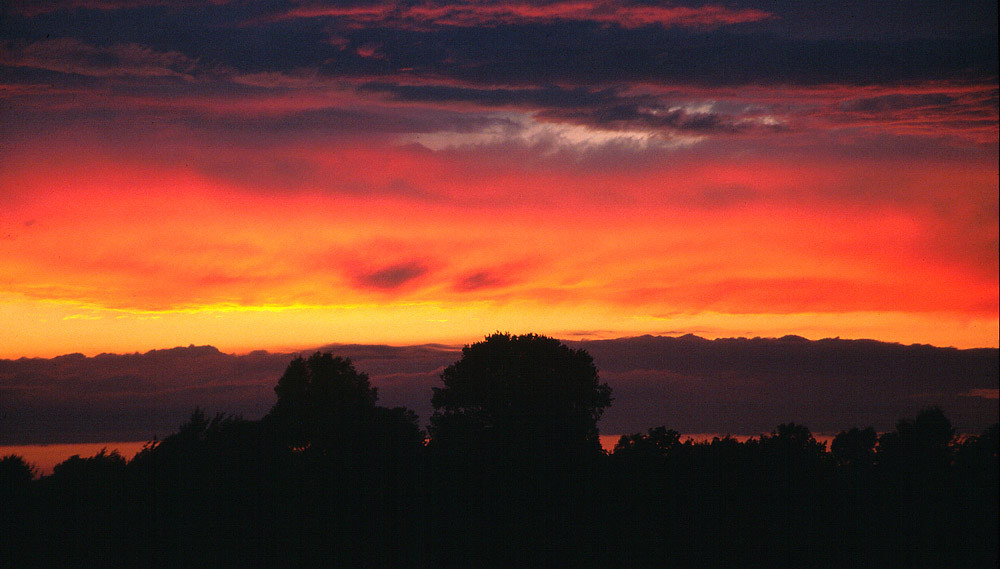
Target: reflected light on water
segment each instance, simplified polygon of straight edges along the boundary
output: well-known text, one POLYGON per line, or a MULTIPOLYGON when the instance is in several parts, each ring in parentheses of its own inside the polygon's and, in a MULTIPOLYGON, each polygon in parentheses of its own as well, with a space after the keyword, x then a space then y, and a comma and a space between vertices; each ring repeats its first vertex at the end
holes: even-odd
POLYGON ((64 444, 0 446, 0 456, 19 455, 36 468, 36 475, 48 475, 52 473, 54 466, 75 455, 85 458, 94 456, 104 449, 109 453, 116 450, 127 460, 131 460, 145 445, 147 441, 129 441, 127 442, 111 442, 64 444))
MULTIPOLYGON (((742 435, 719 433, 704 433, 686 434, 682 433, 680 438, 682 442, 686 441, 690 439, 696 442, 710 442, 714 438, 724 439, 727 436, 740 442, 744 442, 752 438, 759 438, 761 434, 755 435, 742 435)), ((612 452, 616 444, 622 435, 616 434, 614 435, 599 435, 602 448, 607 452, 612 452)), ((826 445, 828 451, 831 443, 837 434, 834 433, 813 433, 813 436, 817 441, 826 445)))

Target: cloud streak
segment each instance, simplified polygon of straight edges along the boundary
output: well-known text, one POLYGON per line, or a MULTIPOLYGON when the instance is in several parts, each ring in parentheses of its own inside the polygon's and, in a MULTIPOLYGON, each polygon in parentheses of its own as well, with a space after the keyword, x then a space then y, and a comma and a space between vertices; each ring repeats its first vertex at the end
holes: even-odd
POLYGON ((12 50, 7 56, 0 58, 0 65, 26 67, 94 77, 111 77, 120 76, 146 78, 153 77, 177 77, 190 79, 197 66, 197 62, 178 52, 158 52, 148 47, 137 44, 122 44, 104 47, 100 47, 85 43, 73 38, 59 38, 35 42, 12 50))
POLYGON ((305 3, 290 10, 258 21, 275 21, 304 18, 333 18, 346 27, 364 27, 379 26, 409 29, 430 29, 438 27, 475 27, 541 24, 562 21, 590 22, 615 25, 630 28, 645 26, 708 28, 770 19, 776 17, 772 13, 755 9, 737 9, 719 5, 704 5, 695 7, 634 4, 616 1, 567 0, 539 3, 509 2, 479 2, 363 3, 337 6, 324 3, 305 3))
POLYGON ((219 5, 228 3, 232 0, 209 0, 205 1, 193 0, 12 0, 9 7, 12 11, 20 15, 31 17, 58 12, 74 12, 84 10, 109 11, 128 10, 153 7, 172 8, 190 8, 206 4, 212 4, 219 5))

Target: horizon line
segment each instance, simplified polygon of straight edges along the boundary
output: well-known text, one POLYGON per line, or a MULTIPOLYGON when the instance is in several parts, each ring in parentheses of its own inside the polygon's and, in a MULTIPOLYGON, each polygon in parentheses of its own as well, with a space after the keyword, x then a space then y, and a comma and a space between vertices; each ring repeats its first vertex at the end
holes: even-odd
MULTIPOLYGON (((70 351, 48 356, 42 355, 1 355, 0 360, 15 361, 22 359, 53 359, 63 357, 80 355, 90 358, 106 355, 145 355, 155 352, 164 352, 180 349, 203 348, 213 348, 221 354, 233 356, 244 356, 257 352, 277 355, 282 354, 301 354, 333 347, 347 347, 351 346, 399 348, 410 347, 431 347, 460 349, 479 340, 458 343, 438 342, 407 343, 403 342, 329 342, 309 347, 275 346, 268 348, 242 348, 229 351, 220 348, 213 344, 200 344, 176 345, 168 347, 155 347, 144 350, 112 352, 106 351, 92 352, 70 351)), ((875 342, 881 344, 908 347, 917 346, 964 351, 973 350, 1000 350, 1000 345, 964 347, 949 346, 918 342, 909 343, 860 337, 856 338, 836 336, 817 338, 810 338, 797 334, 786 334, 782 336, 704 336, 690 333, 624 335, 620 336, 568 338, 560 334, 539 334, 557 339, 563 342, 572 343, 612 341, 646 338, 665 339, 680 339, 689 338, 710 342, 732 340, 752 341, 757 340, 776 340, 815 342, 832 341, 857 342, 875 342)), ((566 332, 565 336, 580 335, 575 332, 566 332)))

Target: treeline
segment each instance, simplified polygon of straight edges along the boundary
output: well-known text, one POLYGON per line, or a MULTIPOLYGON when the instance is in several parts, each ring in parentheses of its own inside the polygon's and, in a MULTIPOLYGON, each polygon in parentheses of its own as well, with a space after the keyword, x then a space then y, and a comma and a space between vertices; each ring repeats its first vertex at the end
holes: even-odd
POLYGON ((843 430, 826 449, 803 425, 781 424, 771 434, 741 442, 730 437, 697 443, 663 427, 621 438, 611 454, 601 451, 595 424, 613 399, 588 354, 542 336, 496 334, 465 348, 461 359, 446 369, 432 399, 435 410, 426 433, 411 410, 378 406, 376 389, 348 360, 321 353, 293 360, 275 387, 277 402, 266 416, 257 421, 196 411, 177 433, 150 444, 129 462, 115 452, 68 459, 39 479, 19 456, 0 458, 0 567, 350 567, 354 568, 575 567, 627 568, 660 567, 997 567, 998 429, 995 424, 979 436, 959 438, 941 409, 930 407, 879 436, 872 428, 843 430))

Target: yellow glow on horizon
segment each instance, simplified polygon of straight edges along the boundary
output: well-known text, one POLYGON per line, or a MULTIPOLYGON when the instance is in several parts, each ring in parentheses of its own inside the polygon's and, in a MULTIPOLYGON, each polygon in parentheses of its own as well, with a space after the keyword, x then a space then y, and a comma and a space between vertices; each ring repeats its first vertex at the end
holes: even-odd
POLYGON ((534 301, 443 303, 411 302, 333 306, 245 306, 221 305, 162 311, 134 311, 102 308, 74 303, 15 299, 5 294, 0 297, 0 317, 14 333, 0 346, 0 358, 49 357, 77 351, 91 356, 104 352, 128 353, 193 344, 210 344, 226 352, 244 353, 258 348, 273 351, 308 349, 331 343, 371 343, 400 345, 430 343, 461 344, 473 342, 494 331, 533 332, 569 339, 602 339, 646 334, 661 335, 694 334, 708 338, 800 335, 814 340, 827 337, 868 338, 905 343, 924 343, 962 348, 996 347, 1000 326, 995 318, 948 313, 853 312, 845 313, 737 314, 707 311, 656 316, 619 307, 570 303, 542 305, 534 301))
POLYGON ((617 171, 612 169, 522 165, 471 151, 440 152, 372 143, 221 149, 184 139, 221 163, 247 166, 276 159, 309 163, 314 175, 299 187, 283 189, 280 175, 265 189, 240 177, 103 150, 81 150, 84 134, 15 148, 0 170, 3 234, 0 243, 0 315, 10 332, 0 345, 0 357, 132 351, 206 343, 227 351, 306 348, 328 343, 466 343, 496 330, 540 333, 567 338, 692 333, 707 337, 800 335, 812 338, 841 337, 965 347, 998 345, 998 284, 994 261, 997 224, 977 206, 996 189, 996 162, 894 163, 894 167, 857 160, 800 161, 754 155, 739 163, 700 156, 617 171), (924 203, 866 203, 863 197, 833 204, 827 196, 898 185, 914 196, 933 196, 946 183, 956 205, 945 219, 924 203))

